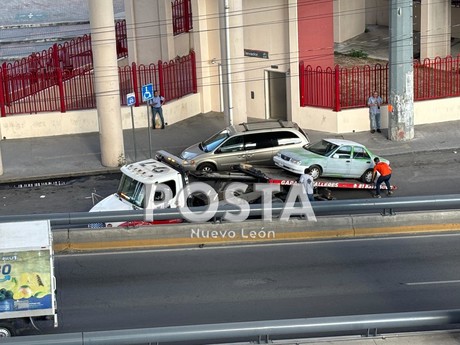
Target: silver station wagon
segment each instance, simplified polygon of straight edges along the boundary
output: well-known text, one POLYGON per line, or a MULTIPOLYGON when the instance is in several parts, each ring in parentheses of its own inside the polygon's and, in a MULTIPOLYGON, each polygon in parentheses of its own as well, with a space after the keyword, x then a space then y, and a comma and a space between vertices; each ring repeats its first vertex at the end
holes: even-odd
POLYGON ((268 120, 246 123, 230 126, 217 133, 205 140, 189 147, 182 152, 180 156, 186 169, 191 170, 206 171, 210 172, 220 170, 231 170, 232 166, 245 163, 255 165, 273 165, 273 157, 279 151, 283 149, 290 149, 301 148, 305 145, 309 144, 309 139, 306 133, 294 122, 278 120, 268 120))

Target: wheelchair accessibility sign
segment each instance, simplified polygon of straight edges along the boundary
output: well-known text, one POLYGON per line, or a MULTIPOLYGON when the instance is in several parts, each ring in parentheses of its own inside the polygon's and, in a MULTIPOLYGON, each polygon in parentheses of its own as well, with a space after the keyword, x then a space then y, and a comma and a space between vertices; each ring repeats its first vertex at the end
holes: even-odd
POLYGON ((134 93, 130 93, 126 95, 127 101, 127 105, 130 106, 134 106, 136 101, 135 95, 134 93))
POLYGON ((153 84, 147 84, 142 86, 142 98, 143 102, 149 101, 149 100, 153 98, 153 84))

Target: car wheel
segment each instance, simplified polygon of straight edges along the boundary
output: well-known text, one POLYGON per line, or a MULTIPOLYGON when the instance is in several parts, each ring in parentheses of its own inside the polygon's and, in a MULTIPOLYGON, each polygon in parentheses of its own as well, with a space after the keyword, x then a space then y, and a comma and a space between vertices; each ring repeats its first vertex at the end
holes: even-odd
POLYGON ((361 177, 361 181, 365 183, 372 183, 373 177, 373 169, 369 169, 364 172, 364 173, 361 177))
POLYGON ((315 180, 321 176, 322 172, 322 171, 321 167, 316 165, 312 165, 311 167, 310 165, 310 173, 314 180, 315 180))
POLYGON ((202 163, 204 164, 198 165, 200 166, 196 169, 203 172, 207 172, 210 173, 215 171, 218 169, 211 163, 202 163))
POLYGON ((4 337, 6 337, 4 338, 13 336, 13 334, 9 327, 7 327, 7 325, 0 324, 0 338, 4 337))

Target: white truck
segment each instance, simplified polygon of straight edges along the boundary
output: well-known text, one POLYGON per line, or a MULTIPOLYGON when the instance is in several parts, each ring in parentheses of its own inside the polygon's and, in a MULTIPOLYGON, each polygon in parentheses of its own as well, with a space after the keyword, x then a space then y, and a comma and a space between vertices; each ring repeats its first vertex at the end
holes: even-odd
POLYGON ((51 226, 49 220, 1 223, 0 224, 0 337, 8 337, 19 334, 24 330, 37 327, 35 321, 39 319, 52 320, 54 327, 57 327, 56 299, 56 280, 54 274, 54 263, 51 226))
MULTIPOLYGON (((122 175, 117 192, 108 196, 93 207, 90 212, 152 209, 187 206, 204 206, 208 201, 206 195, 195 194, 185 200, 180 197, 180 191, 191 182, 197 181, 204 182, 212 187, 218 193, 219 201, 223 202, 223 192, 227 185, 233 182, 242 182, 251 185, 255 183, 271 183, 280 185, 280 192, 274 193, 273 198, 274 202, 280 202, 284 201, 290 186, 298 181, 298 177, 279 168, 255 168, 249 165, 239 165, 234 167, 238 170, 217 172, 191 172, 183 169, 183 163, 180 158, 165 151, 158 151, 155 158, 127 164, 121 168, 122 175), (160 203, 165 197, 163 193, 154 187, 163 183, 170 188, 172 194, 167 203, 160 203)), ((182 222, 182 219, 172 219, 168 220, 159 220, 148 222, 143 220, 126 222, 93 223, 88 226, 93 228, 124 226, 124 227, 151 224, 165 224, 182 222)), ((251 188, 237 197, 243 199, 250 203, 257 203, 261 197, 261 192, 253 192, 251 188)), ((341 188, 342 184, 348 188, 357 188, 358 181, 353 182, 342 181, 344 182, 333 182, 331 188, 341 188)), ((331 199, 331 193, 327 191, 319 194, 316 198, 331 199)), ((315 183, 321 188, 325 188, 330 183, 320 180, 315 183)))
MULTIPOLYGON (((181 197, 181 191, 191 182, 204 182, 217 192, 218 201, 225 204, 223 196, 225 188, 232 182, 240 182, 247 183, 250 187, 253 183, 266 183, 280 185, 279 192, 274 192, 272 197, 273 203, 285 201, 291 185, 297 183, 298 176, 277 167, 255 167, 245 164, 236 165, 232 171, 210 172, 198 171, 192 172, 185 168, 184 161, 175 155, 162 150, 157 152, 155 159, 149 159, 128 164, 121 167, 122 175, 117 192, 103 199, 92 208, 90 212, 133 210, 168 208, 176 208, 184 206, 205 206, 209 201, 207 195, 196 193, 185 199, 181 197), (163 192, 154 187, 158 185, 167 185, 173 194, 167 199, 163 192)), ((370 190, 375 189, 375 185, 366 183, 351 179, 334 179, 323 178, 315 180, 315 200, 334 200, 331 189, 351 189, 370 190)), ((94 223, 88 226, 93 228, 121 226, 125 227, 154 224, 167 224, 183 222, 182 218, 165 220, 94 223)), ((238 198, 243 199, 249 203, 259 203, 261 199, 261 192, 255 192, 249 187, 245 192, 238 194, 238 198)))

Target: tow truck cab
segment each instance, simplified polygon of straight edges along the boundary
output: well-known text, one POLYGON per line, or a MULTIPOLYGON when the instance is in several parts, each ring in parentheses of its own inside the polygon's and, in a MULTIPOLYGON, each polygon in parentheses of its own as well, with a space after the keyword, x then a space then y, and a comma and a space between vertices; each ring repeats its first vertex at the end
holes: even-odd
MULTIPOLYGON (((183 205, 179 200, 178 194, 187 183, 186 176, 172 166, 160 161, 153 159, 148 159, 143 161, 132 163, 121 167, 122 176, 116 193, 110 195, 102 200, 93 207, 89 212, 98 212, 109 211, 153 209, 176 207, 183 205), (167 199, 164 192, 154 187, 159 184, 168 186, 172 193, 171 197, 167 199)), ((92 224, 92 227, 113 227, 126 224, 122 222, 117 223, 113 222, 104 224, 92 224)))

